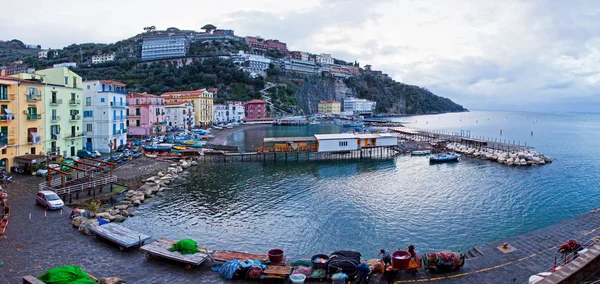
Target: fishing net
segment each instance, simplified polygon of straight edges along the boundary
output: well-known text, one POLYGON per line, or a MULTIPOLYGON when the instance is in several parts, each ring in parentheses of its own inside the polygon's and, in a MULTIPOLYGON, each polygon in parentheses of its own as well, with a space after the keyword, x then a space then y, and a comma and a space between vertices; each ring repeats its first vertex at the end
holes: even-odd
POLYGON ((85 271, 78 267, 73 265, 68 265, 66 266, 55 267, 48 270, 42 275, 37 279, 47 284, 71 284, 69 283, 78 284, 95 284, 96 282, 89 277, 85 271))
POLYGON ((198 252, 199 252, 196 241, 189 239, 182 239, 174 244, 174 245, 169 251, 173 252, 177 251, 184 255, 189 254, 194 254, 198 252))

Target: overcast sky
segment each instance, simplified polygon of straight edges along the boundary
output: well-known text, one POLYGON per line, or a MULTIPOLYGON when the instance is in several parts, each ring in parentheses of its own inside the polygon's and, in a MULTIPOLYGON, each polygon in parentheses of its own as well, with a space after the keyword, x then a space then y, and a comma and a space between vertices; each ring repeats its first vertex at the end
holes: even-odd
POLYGON ((96 42, 109 43, 143 32, 143 27, 153 25, 160 29, 171 27, 199 30, 207 22, 221 28, 234 29, 237 35, 259 35, 265 38, 275 38, 287 43, 290 49, 321 53, 331 53, 336 58, 368 64, 402 82, 426 87, 436 94, 447 97, 471 109, 555 111, 600 111, 600 28, 600 3, 593 1, 472 1, 453 1, 321 0, 229 0, 211 1, 199 0, 158 2, 137 0, 35 0, 27 2, 11 1, 2 4, 2 10, 15 13, 3 13, 3 22, 0 26, 0 39, 8 40, 16 38, 28 44, 40 44, 44 47, 59 48, 73 43, 96 42))

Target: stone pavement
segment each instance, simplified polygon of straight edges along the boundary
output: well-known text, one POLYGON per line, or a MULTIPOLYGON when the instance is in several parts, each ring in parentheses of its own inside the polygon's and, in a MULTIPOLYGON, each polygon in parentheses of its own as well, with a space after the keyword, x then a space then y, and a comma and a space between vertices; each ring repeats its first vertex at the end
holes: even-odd
MULTIPOLYGON (((213 264, 209 262, 187 271, 181 264, 165 261, 146 259, 144 253, 137 249, 122 252, 112 243, 81 234, 70 225, 69 210, 65 209, 61 217, 60 211, 49 211, 44 220, 44 210, 34 204, 34 196, 41 178, 15 176, 15 181, 7 186, 9 193, 9 202, 12 212, 7 231, 5 236, 0 237, 0 261, 5 263, 0 265, 0 283, 21 283, 21 277, 25 275, 39 276, 46 270, 55 266, 75 264, 97 277, 118 276, 130 283, 246 283, 246 281, 225 281, 208 268, 213 264), (28 219, 30 211, 32 215, 31 223, 28 219)), ((482 245, 476 248, 484 254, 470 259, 460 271, 449 274, 432 274, 421 271, 415 276, 403 272, 399 274, 397 283, 423 282, 440 283, 526 283, 530 275, 551 269, 554 264, 554 257, 561 257, 556 251, 561 243, 571 239, 587 242, 600 233, 600 217, 596 214, 588 213, 540 230, 505 240, 482 245), (505 241, 517 250, 506 255, 496 249, 505 241)), ((370 283, 383 283, 376 274, 370 283)))

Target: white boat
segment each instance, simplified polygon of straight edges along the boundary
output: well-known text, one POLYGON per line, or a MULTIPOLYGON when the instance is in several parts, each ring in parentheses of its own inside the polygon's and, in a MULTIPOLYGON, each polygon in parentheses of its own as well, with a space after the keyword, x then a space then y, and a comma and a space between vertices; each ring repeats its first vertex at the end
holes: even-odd
POLYGON ((312 121, 308 124, 315 125, 320 124, 320 122, 318 121, 312 121))
POLYGON ((224 129, 222 127, 218 126, 213 126, 213 128, 219 130, 224 129))
POLYGON ((431 150, 414 150, 416 151, 411 151, 411 155, 417 156, 418 155, 427 155, 431 154, 431 150))
POLYGON ((226 125, 227 130, 228 129, 232 129, 233 127, 234 126, 230 123, 226 125))

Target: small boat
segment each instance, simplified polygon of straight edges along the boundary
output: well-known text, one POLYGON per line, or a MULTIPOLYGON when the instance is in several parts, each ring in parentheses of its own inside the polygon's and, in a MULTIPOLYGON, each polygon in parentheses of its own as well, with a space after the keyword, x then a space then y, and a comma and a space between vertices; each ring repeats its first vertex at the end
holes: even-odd
POLYGON ((146 157, 151 158, 155 158, 159 155, 155 154, 147 154, 149 153, 145 154, 146 157))
POLYGON ((430 155, 429 158, 430 163, 440 163, 453 162, 457 162, 459 159, 460 155, 453 152, 448 152, 437 155, 430 155))
POLYGON ((171 147, 174 149, 179 150, 185 150, 186 148, 186 146, 175 145, 171 147))
POLYGON ((155 144, 157 143, 153 143, 149 145, 144 145, 141 147, 145 150, 143 151, 153 152, 157 152, 170 151, 173 145, 174 144, 163 143, 155 144))
POLYGON ((431 150, 414 150, 416 151, 411 151, 411 155, 414 156, 430 155, 431 154, 431 150))
POLYGON ((218 126, 213 126, 213 128, 219 130, 224 129, 222 127, 218 126))
POLYGON ((234 126, 230 123, 225 126, 227 129, 232 129, 233 127, 234 126))
POLYGON ((315 125, 320 124, 320 122, 318 121, 312 121, 308 124, 315 125))

